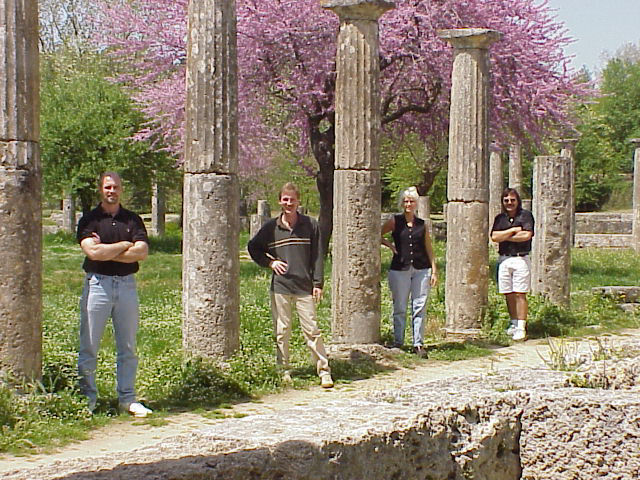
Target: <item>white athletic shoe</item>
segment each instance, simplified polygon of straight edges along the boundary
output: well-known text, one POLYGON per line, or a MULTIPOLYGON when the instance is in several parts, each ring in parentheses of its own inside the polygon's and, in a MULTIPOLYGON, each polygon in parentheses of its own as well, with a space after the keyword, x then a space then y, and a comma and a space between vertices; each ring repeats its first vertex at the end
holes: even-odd
POLYGON ((145 418, 153 413, 153 411, 145 406, 138 402, 131 402, 126 409, 128 413, 137 418, 145 418))
POLYGON ((521 341, 525 340, 527 336, 526 333, 526 321, 522 320, 517 320, 517 324, 514 330, 513 335, 512 337, 514 341, 521 341))
POLYGON ((324 373, 320 375, 321 383, 322 388, 332 388, 334 385, 333 379, 329 373, 324 373))
POLYGON ((516 329, 516 324, 517 320, 513 320, 513 318, 510 322, 509 326, 506 331, 506 333, 507 335, 512 337, 513 336, 516 329))

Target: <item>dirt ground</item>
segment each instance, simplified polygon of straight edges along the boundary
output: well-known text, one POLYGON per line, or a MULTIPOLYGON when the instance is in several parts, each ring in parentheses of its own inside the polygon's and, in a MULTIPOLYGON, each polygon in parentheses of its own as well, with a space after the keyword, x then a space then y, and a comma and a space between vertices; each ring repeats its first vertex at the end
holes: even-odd
MULTIPOLYGON (((531 340, 506 347, 496 348, 492 356, 454 362, 427 360, 420 361, 414 368, 400 368, 383 373, 371 378, 346 384, 338 384, 329 391, 316 386, 306 390, 287 390, 281 393, 266 396, 255 402, 240 403, 225 411, 228 417, 235 414, 257 415, 285 410, 295 406, 310 405, 336 399, 360 398, 370 393, 390 390, 431 381, 478 374, 488 374, 518 367, 547 368, 551 354, 546 340, 531 340)), ((53 453, 22 457, 6 456, 0 457, 0 479, 4 473, 21 469, 48 465, 58 460, 82 458, 132 450, 157 444, 167 438, 191 432, 219 421, 193 413, 183 413, 165 417, 166 425, 154 426, 140 420, 128 419, 114 422, 93 432, 88 439, 66 446, 53 453)), ((640 329, 623 331, 615 335, 602 335, 597 338, 614 347, 616 342, 626 337, 640 337, 640 329)), ((597 345, 594 338, 581 340, 570 349, 593 350, 597 345)))

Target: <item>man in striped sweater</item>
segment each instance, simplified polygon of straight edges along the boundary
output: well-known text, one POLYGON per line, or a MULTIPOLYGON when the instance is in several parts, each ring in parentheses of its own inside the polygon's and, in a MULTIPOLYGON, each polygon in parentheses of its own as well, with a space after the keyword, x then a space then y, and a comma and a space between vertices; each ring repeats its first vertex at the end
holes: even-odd
POLYGON ((283 369, 283 382, 291 383, 291 374, 289 368, 289 342, 291 335, 293 316, 293 307, 296 307, 301 327, 321 381, 322 388, 334 387, 327 356, 320 331, 317 326, 315 305, 322 298, 323 278, 323 256, 320 248, 319 229, 316 221, 308 216, 300 214, 297 209, 300 204, 300 194, 296 185, 289 182, 280 189, 279 202, 282 210, 280 215, 266 223, 249 242, 248 250, 252 258, 258 265, 270 268, 273 272, 271 284, 271 304, 276 340, 278 365, 283 369))

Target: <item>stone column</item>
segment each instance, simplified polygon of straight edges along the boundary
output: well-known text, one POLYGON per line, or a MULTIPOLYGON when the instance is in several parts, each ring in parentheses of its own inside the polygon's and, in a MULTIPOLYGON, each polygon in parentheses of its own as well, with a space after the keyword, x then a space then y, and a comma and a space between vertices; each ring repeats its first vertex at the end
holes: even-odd
POLYGON ((71 193, 67 193, 63 199, 62 206, 62 227, 64 231, 71 233, 75 233, 76 227, 76 209, 75 198, 71 193))
POLYGON ((239 248, 238 243, 239 221, 239 184, 238 180, 236 18, 235 0, 190 0, 188 18, 186 129, 184 178, 183 316, 183 346, 186 352, 203 357, 228 357, 239 345, 239 248))
POLYGON ((516 189, 522 198, 522 176, 523 178, 522 169, 521 146, 518 142, 510 146, 509 153, 509 180, 508 184, 510 188, 516 189))
POLYGON ((151 234, 157 236, 163 236, 165 233, 165 212, 166 214, 165 201, 166 197, 164 188, 155 177, 152 184, 152 198, 151 202, 152 206, 151 218, 152 222, 151 227, 151 234))
POLYGON ((2 0, 0 7, 0 253, 3 263, 0 269, 0 374, 12 372, 19 380, 40 377, 42 357, 42 332, 41 328, 42 310, 42 229, 41 206, 41 171, 39 153, 39 109, 38 9, 36 0, 2 0))
POLYGON ((496 146, 492 144, 489 160, 489 213, 488 220, 490 229, 495 218, 502 210, 502 193, 504 189, 504 182, 502 164, 502 158, 500 149, 496 146))
POLYGON ((557 305, 568 306, 570 289, 570 187, 570 161, 564 156, 540 156, 535 158, 533 181, 533 214, 536 223, 532 254, 532 293, 541 294, 557 305))
POLYGON ((500 33, 492 30, 471 28, 463 29, 439 30, 437 36, 454 46, 454 56, 452 78, 449 141, 447 227, 447 247, 446 260, 447 270, 445 290, 446 304, 446 331, 455 335, 473 336, 478 334, 487 303, 488 291, 489 138, 489 125, 488 118, 490 89, 489 46, 501 37, 500 33))
POLYGON ((633 244, 632 246, 636 252, 640 253, 640 138, 630 139, 630 141, 635 147, 634 156, 634 166, 633 189, 633 211, 632 230, 633 244))
POLYGON ((257 214, 262 217, 270 218, 271 216, 271 210, 268 201, 264 200, 258 200, 257 203, 257 214))
POLYGON ((322 0, 321 5, 337 14, 340 19, 336 64, 336 168, 334 180, 332 303, 332 337, 334 342, 346 344, 374 343, 380 341, 380 239, 381 194, 379 159, 379 132, 381 123, 380 114, 378 17, 393 7, 392 3, 381 0, 322 0))
POLYGON ((569 160, 570 173, 569 177, 570 181, 570 240, 572 247, 575 243, 575 233, 576 229, 575 210, 575 159, 574 155, 575 147, 579 139, 577 138, 566 138, 560 140, 561 150, 560 155, 565 157, 569 160))
POLYGON ((416 213, 418 217, 422 218, 425 222, 426 227, 433 241, 433 227, 430 215, 431 215, 430 206, 430 196, 425 195, 419 197, 418 202, 417 211, 416 213))

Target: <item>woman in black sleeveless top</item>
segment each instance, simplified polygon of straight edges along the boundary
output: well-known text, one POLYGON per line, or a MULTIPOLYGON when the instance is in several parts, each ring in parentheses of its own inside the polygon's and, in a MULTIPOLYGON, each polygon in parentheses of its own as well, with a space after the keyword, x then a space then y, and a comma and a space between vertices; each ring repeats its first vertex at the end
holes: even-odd
POLYGON ((435 286, 437 282, 437 269, 430 236, 424 220, 417 217, 415 213, 417 207, 418 193, 415 187, 410 187, 402 193, 402 203, 403 213, 394 215, 387 220, 382 227, 382 244, 391 249, 394 254, 388 275, 388 280, 392 295, 393 305, 394 346, 401 347, 404 343, 407 302, 411 293, 411 314, 414 351, 421 356, 425 356, 423 344, 424 318, 430 287, 435 286), (392 231, 393 244, 383 236, 392 231))

